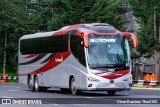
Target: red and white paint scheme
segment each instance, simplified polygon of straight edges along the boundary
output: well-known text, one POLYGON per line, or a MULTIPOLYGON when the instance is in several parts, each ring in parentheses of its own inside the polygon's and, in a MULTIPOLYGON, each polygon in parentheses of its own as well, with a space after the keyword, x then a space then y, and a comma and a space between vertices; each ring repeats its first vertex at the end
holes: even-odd
POLYGON ((18 61, 19 63, 18 70, 20 83, 28 85, 31 90, 36 91, 43 91, 51 87, 58 87, 63 91, 67 92, 71 91, 74 95, 79 93, 80 91, 89 90, 100 90, 107 91, 109 95, 114 95, 117 91, 130 90, 132 85, 132 78, 131 69, 130 54, 128 42, 128 38, 131 38, 133 42, 133 47, 137 49, 138 43, 137 36, 131 33, 123 32, 116 29, 112 26, 108 24, 104 23, 93 23, 91 24, 78 24, 74 25, 66 26, 56 31, 46 32, 31 34, 22 36, 19 41, 18 61))

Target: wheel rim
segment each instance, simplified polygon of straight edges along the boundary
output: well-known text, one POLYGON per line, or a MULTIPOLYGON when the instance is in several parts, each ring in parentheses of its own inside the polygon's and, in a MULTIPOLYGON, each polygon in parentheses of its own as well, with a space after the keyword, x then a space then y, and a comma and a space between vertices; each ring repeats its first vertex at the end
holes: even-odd
POLYGON ((75 95, 77 91, 77 87, 76 84, 75 79, 73 79, 71 84, 71 88, 72 94, 74 94, 75 95))
POLYGON ((40 91, 39 90, 38 80, 37 77, 35 77, 35 81, 34 86, 36 91, 40 91))
POLYGON ((33 88, 32 87, 31 77, 29 77, 29 89, 33 88))

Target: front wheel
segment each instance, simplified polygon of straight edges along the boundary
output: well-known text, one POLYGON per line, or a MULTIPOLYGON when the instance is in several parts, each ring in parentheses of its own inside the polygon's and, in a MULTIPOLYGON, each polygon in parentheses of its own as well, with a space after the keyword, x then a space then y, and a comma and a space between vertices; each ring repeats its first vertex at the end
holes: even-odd
POLYGON ((115 95, 116 91, 107 91, 109 96, 115 95))
POLYGON ((74 95, 78 95, 80 92, 81 91, 77 89, 77 86, 74 76, 71 80, 71 84, 70 82, 71 85, 70 90, 71 88, 71 93, 74 95))

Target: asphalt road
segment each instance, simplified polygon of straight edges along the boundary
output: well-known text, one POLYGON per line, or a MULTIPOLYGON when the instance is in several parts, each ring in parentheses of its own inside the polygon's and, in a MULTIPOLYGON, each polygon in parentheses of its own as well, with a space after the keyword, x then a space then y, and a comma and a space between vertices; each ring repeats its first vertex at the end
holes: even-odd
MULTIPOLYGON (((29 90, 27 86, 19 84, 0 84, 0 98, 7 99, 13 99, 22 98, 19 100, 23 100, 23 101, 27 99, 27 101, 33 98, 35 98, 34 101, 42 98, 43 100, 42 102, 46 104, 28 105, 24 105, 22 106, 25 107, 34 107, 32 106, 41 107, 48 107, 52 106, 61 107, 106 107, 106 105, 108 105, 112 107, 136 107, 138 106, 143 107, 148 107, 152 106, 154 107, 158 107, 160 106, 160 102, 159 104, 153 104, 156 99, 159 98, 158 102, 160 99, 160 90, 139 90, 135 89, 128 91, 117 92, 116 95, 112 96, 109 96, 106 91, 101 92, 97 91, 91 92, 83 92, 82 94, 75 96, 71 94, 63 93, 57 88, 52 88, 48 90, 45 92, 33 92, 29 90), (144 100, 147 101, 153 101, 151 105, 150 102, 148 102, 141 104, 137 104, 140 101, 144 100), (126 103, 127 99, 129 103, 125 104, 121 104, 124 103, 126 103), (144 99, 144 98, 148 98, 149 99, 144 99), (50 99, 45 99, 48 98, 50 99)), ((21 107, 22 105, 8 105, 0 104, 0 107, 21 107)))

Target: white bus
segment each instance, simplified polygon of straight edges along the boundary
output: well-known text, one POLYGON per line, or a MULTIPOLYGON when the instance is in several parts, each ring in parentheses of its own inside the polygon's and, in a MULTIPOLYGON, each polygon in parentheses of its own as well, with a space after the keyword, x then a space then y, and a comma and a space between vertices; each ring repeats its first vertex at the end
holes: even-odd
POLYGON ((75 95, 81 91, 90 90, 102 90, 108 92, 109 95, 114 95, 117 91, 130 90, 132 85, 132 81, 131 66, 129 46, 127 38, 131 37, 135 49, 138 45, 137 37, 133 33, 121 32, 116 29, 112 26, 108 24, 102 23, 93 23, 91 24, 78 24, 74 25, 66 26, 59 30, 50 32, 38 33, 26 35, 22 36, 19 41, 18 62, 18 68, 19 82, 28 85, 29 88, 34 91, 43 91, 51 87, 58 87, 63 91, 70 92, 75 95))

